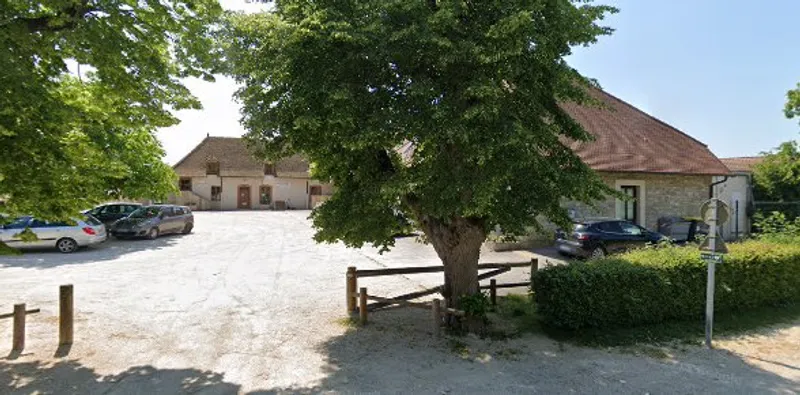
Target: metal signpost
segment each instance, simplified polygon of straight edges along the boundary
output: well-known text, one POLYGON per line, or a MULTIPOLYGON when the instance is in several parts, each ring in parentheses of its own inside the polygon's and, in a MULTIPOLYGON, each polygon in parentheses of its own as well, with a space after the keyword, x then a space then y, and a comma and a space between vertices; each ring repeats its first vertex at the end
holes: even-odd
POLYGON ((722 264, 724 261, 724 254, 728 251, 723 239, 719 237, 718 226, 723 224, 727 221, 729 216, 728 207, 725 203, 717 199, 712 198, 701 205, 701 215, 703 219, 710 226, 708 238, 700 245, 701 257, 708 265, 708 273, 706 297, 705 343, 708 348, 712 348, 713 319, 714 307, 715 275, 716 263, 722 264))

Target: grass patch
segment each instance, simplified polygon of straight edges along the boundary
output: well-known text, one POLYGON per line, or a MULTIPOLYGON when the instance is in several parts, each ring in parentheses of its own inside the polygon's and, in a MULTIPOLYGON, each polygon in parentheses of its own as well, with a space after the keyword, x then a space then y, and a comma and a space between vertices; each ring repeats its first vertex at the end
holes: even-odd
POLYGON ((449 345, 452 352, 456 354, 462 358, 466 359, 470 357, 471 352, 466 343, 463 342, 457 339, 449 339, 449 345))
POLYGON ((491 323, 490 338, 499 339, 513 337, 522 333, 538 333, 542 332, 542 325, 541 321, 536 313, 536 307, 528 295, 513 294, 497 298, 497 305, 493 307, 493 313, 490 319, 491 323))
MULTIPOLYGON (((610 328, 589 328, 571 331, 546 326, 536 312, 536 307, 527 295, 509 295, 504 297, 498 297, 498 304, 494 308, 494 313, 501 323, 494 322, 496 332, 505 327, 512 327, 511 331, 506 328, 502 333, 506 334, 505 338, 524 333, 542 333, 555 340, 583 346, 602 347, 634 346, 638 344, 656 344, 678 343, 688 345, 701 345, 704 340, 704 317, 691 321, 676 321, 632 327, 610 328)), ((797 322, 800 318, 800 304, 792 304, 780 307, 765 307, 742 312, 719 313, 715 316, 714 329, 714 336, 739 335, 772 326, 797 322)), ((641 353, 659 359, 667 357, 659 350, 645 350, 641 353)), ((493 332, 493 338, 504 338, 493 332)))
MULTIPOLYGON (((704 318, 700 317, 693 321, 679 321, 625 328, 608 328, 600 329, 596 328, 568 331, 542 326, 544 333, 555 339, 585 346, 600 347, 627 346, 644 343, 652 344, 679 343, 690 345, 701 345, 704 340, 704 318)), ((718 314, 715 316, 714 329, 714 336, 738 335, 762 328, 794 322, 800 318, 800 304, 795 304, 782 307, 768 307, 742 312, 718 314)))
POLYGON ((345 328, 350 329, 355 329, 359 327, 359 322, 357 318, 351 317, 341 317, 343 318, 336 319, 335 322, 339 325, 345 328))

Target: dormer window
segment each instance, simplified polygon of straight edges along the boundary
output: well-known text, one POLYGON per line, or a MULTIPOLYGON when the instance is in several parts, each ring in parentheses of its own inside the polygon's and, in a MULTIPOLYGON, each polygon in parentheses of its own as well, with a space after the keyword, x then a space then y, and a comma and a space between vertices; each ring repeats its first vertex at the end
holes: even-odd
POLYGON ((275 167, 273 163, 265 163, 264 166, 264 175, 270 175, 275 176, 276 174, 275 167))
POLYGON ((207 162, 206 174, 209 175, 217 175, 217 177, 220 173, 220 166, 219 162, 207 162))

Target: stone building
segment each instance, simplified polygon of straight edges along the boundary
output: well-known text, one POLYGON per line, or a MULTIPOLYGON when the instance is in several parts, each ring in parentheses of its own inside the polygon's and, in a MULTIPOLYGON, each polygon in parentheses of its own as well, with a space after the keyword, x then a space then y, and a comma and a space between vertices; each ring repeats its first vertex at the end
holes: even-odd
MULTIPOLYGON (((569 103, 562 104, 562 108, 595 138, 591 142, 567 142, 585 163, 595 170, 610 187, 633 198, 627 201, 611 197, 595 203, 592 207, 575 202, 563 203, 574 219, 601 217, 626 219, 651 230, 657 230, 658 218, 666 216, 698 217, 701 204, 710 197, 711 185, 715 177, 730 174, 729 169, 700 141, 604 91, 593 89, 589 93, 601 104, 597 106, 581 106, 569 103)), ((547 234, 535 234, 516 243, 512 247, 529 247, 549 243, 554 227, 546 226, 547 234)), ((511 247, 496 245, 497 249, 511 247)))
POLYGON ((180 193, 171 197, 169 201, 174 204, 186 205, 196 210, 257 210, 280 209, 310 209, 328 198, 333 193, 332 185, 311 179, 308 161, 297 155, 271 163, 257 160, 250 152, 242 139, 226 137, 207 137, 185 157, 173 167, 179 177, 178 184, 180 193))

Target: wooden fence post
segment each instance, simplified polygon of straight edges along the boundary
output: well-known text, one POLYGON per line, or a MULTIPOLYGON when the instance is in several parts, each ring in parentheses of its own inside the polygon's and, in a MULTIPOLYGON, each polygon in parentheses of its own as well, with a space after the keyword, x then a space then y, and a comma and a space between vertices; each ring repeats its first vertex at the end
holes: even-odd
POLYGON ((73 284, 59 286, 59 306, 60 310, 59 321, 59 345, 67 345, 73 343, 73 327, 74 313, 73 309, 74 305, 73 292, 73 284))
POLYGON ((492 305, 495 306, 497 303, 497 296, 496 279, 491 279, 490 282, 490 300, 492 305))
POLYGON ((356 267, 350 266, 347 270, 346 286, 347 294, 346 302, 347 306, 347 314, 350 315, 354 314, 356 310, 356 298, 355 294, 357 289, 357 278, 356 267))
POLYGON ((539 262, 538 258, 532 258, 531 261, 531 282, 530 287, 531 285, 531 291, 533 292, 535 291, 534 284, 534 277, 536 272, 538 272, 539 268, 539 262))
POLYGON ((361 287, 359 293, 359 308, 360 324, 364 326, 367 322, 368 317, 367 304, 367 288, 361 287))
POLYGON ((441 328, 441 324, 442 320, 441 315, 441 308, 440 299, 436 298, 437 299, 433 299, 431 307, 433 322, 433 337, 439 337, 441 328))
POLYGON ((12 350, 17 351, 22 351, 25 346, 26 309, 26 305, 24 304, 15 304, 13 314, 13 337, 12 350))

